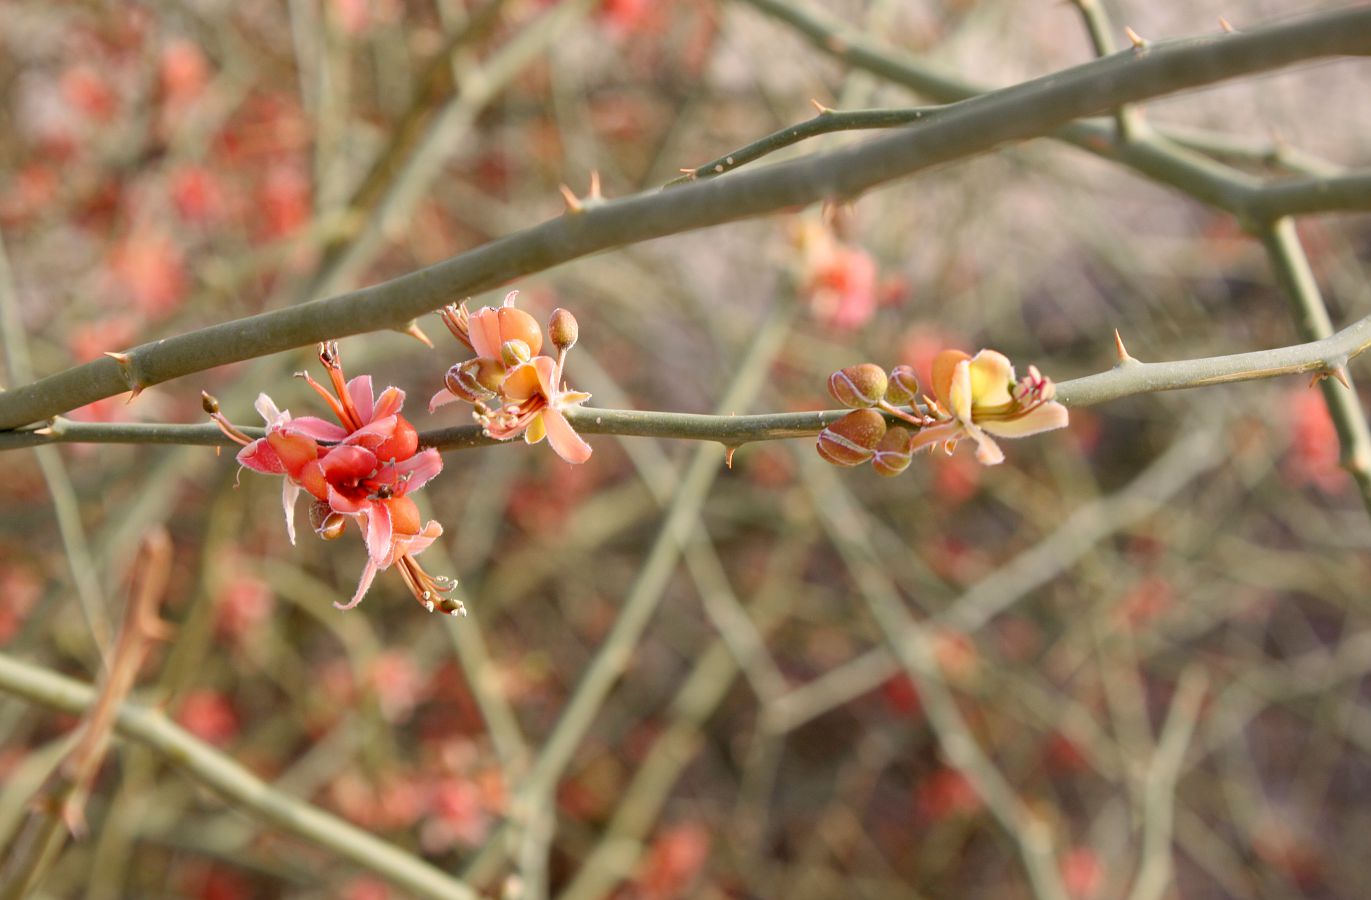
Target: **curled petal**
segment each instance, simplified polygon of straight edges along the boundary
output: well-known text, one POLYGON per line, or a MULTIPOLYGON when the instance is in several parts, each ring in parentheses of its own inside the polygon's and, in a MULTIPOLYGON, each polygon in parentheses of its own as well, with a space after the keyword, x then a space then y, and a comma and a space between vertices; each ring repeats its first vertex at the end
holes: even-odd
POLYGON ((505 398, 514 402, 520 402, 541 393, 545 397, 555 396, 555 389, 551 391, 544 387, 545 381, 551 377, 551 369, 555 364, 552 358, 541 356, 510 370, 501 390, 505 398))
POLYGON ((263 438, 254 441, 244 446, 235 457, 240 465, 260 473, 278 475, 284 475, 286 471, 284 464, 279 455, 267 440, 263 438))
POLYGON ((428 409, 430 413, 442 406, 458 401, 460 398, 453 394, 445 387, 433 395, 428 404, 428 409))
POLYGON ((358 515, 368 512, 372 505, 372 501, 364 498, 355 500, 341 493, 332 485, 326 485, 326 494, 329 507, 335 512, 345 515, 358 515))
POLYGON ((288 537, 293 546, 296 541, 296 535, 294 519, 294 513, 297 499, 300 492, 300 486, 287 477, 283 482, 282 499, 288 537))
POLYGON ((524 440, 529 445, 534 445, 540 442, 546 437, 547 433, 543 414, 537 414, 529 422, 524 432, 524 440))
POLYGON ((348 394, 354 407, 358 413, 362 423, 370 422, 374 417, 374 409, 375 403, 371 375, 362 375, 353 378, 346 385, 348 394))
POLYGON ((499 323, 497 317, 497 312, 494 308, 484 307, 469 316, 469 334, 473 349, 478 356, 498 358, 501 344, 499 323))
POLYGON ((1064 427, 1068 424, 1069 414, 1066 407, 1054 400, 1040 405, 1015 418, 1003 420, 989 420, 979 423, 986 432, 1001 437, 1022 437, 1064 427))
POLYGON ((953 417, 964 424, 969 424, 972 420, 974 405, 973 383, 971 375, 970 363, 969 359, 961 359, 954 367, 948 390, 948 401, 947 408, 953 417))
POLYGON ((435 520, 430 520, 417 535, 405 540, 404 552, 410 556, 416 556, 431 545, 443 532, 441 525, 435 520))
POLYGON ((377 419, 350 433, 345 440, 347 444, 360 446, 372 451, 382 443, 394 436, 399 420, 398 416, 393 415, 377 419))
POLYGON ((550 446, 563 459, 569 463, 578 464, 586 462, 592 454, 593 449, 573 428, 560 410, 551 407, 543 411, 542 419, 550 446))
POLYGON ((977 461, 987 466, 1001 464, 1004 460, 1004 454, 995 441, 979 428, 973 427, 967 431, 969 436, 973 438, 977 444, 976 457, 977 461))
POLYGON ((376 563, 368 559, 355 593, 351 600, 345 604, 339 603, 335 601, 334 606, 342 611, 354 608, 360 603, 373 581, 378 570, 376 563))

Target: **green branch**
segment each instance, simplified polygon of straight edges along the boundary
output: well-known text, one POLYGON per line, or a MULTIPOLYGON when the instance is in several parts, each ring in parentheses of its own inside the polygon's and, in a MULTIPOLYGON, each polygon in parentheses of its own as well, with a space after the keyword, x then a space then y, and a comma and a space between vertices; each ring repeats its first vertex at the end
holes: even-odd
POLYGON ((1366 54, 1371 46, 1371 8, 1356 8, 1294 20, 1264 29, 1160 43, 1139 52, 1125 52, 949 106, 919 128, 910 128, 858 145, 716 180, 700 181, 671 190, 596 203, 424 269, 344 295, 224 323, 135 347, 118 361, 106 357, 0 394, 0 428, 14 429, 97 400, 222 365, 348 335, 403 326, 412 319, 453 300, 604 249, 836 198, 853 198, 871 187, 945 163, 1056 131, 1075 120, 1117 109, 1120 105, 1322 57, 1366 54))
MULTIPOLYGON (((1057 399, 1069 407, 1082 407, 1138 395, 1303 374, 1333 374, 1345 368, 1350 360, 1371 348, 1371 320, 1369 316, 1324 339, 1288 347, 1197 359, 1147 363, 1128 357, 1108 371, 1057 383, 1057 399)), ((576 430, 582 434, 648 437, 717 442, 733 448, 752 442, 811 437, 847 413, 848 409, 735 416, 575 407, 563 411, 576 430)), ((47 428, 0 433, 0 450, 60 443, 173 444, 236 447, 214 424, 87 423, 57 417, 47 428)), ((445 450, 467 449, 500 443, 484 436, 475 424, 430 430, 420 434, 421 444, 445 450)), ((261 427, 240 427, 248 437, 257 438, 265 434, 261 427)), ((1329 390, 1344 391, 1335 381, 1329 390)))

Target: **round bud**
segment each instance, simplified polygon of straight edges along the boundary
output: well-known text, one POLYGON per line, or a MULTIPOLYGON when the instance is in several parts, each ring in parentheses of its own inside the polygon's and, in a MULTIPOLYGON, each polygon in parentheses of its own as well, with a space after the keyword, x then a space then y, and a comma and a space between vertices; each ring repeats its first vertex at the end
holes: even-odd
POLYGON ((917 377, 913 368, 907 365, 897 365, 891 370, 885 394, 885 400, 893 405, 902 406, 912 404, 919 395, 919 385, 917 377))
POLYGON ((311 526, 318 536, 326 540, 333 540, 341 536, 346 529, 347 517, 332 510, 327 502, 320 500, 316 500, 309 506, 309 518, 311 526))
POLYGON ((515 338, 505 341, 501 346, 501 360, 506 367, 512 368, 529 361, 532 355, 529 345, 523 340, 515 338))
POLYGON ((550 340, 556 348, 563 351, 568 350, 577 342, 579 333, 577 321, 573 314, 563 308, 556 308, 549 319, 548 329, 550 340))
POLYGON ((833 397, 845 406, 856 409, 872 407, 882 399, 887 389, 888 378, 884 370, 874 364, 866 363, 845 368, 833 373, 829 380, 829 391, 833 397))
POLYGON ((818 437, 817 451, 824 460, 836 465, 849 467, 859 465, 872 459, 875 449, 886 433, 887 427, 884 417, 877 411, 868 408, 854 410, 823 430, 818 437))
POLYGON ((202 408, 207 414, 212 415, 218 414, 220 411, 219 403, 215 397, 202 390, 201 394, 202 400, 202 408))
POLYGON ((910 432, 902 426, 894 426, 889 429, 876 446, 872 465, 877 473, 884 476, 894 476, 902 473, 910 464, 912 457, 910 450, 911 436, 910 432))

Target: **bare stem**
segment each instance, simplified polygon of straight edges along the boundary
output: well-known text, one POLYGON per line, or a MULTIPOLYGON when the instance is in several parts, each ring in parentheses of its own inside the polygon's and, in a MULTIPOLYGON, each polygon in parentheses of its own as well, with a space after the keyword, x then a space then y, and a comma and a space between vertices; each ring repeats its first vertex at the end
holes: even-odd
MULTIPOLYGON (((674 189, 605 202, 546 222, 435 265, 383 283, 329 299, 281 309, 144 344, 128 351, 121 362, 103 358, 0 394, 0 428, 13 429, 115 394, 230 363, 352 334, 405 327, 409 321, 450 301, 610 247, 774 212, 822 200, 851 198, 874 186, 945 163, 1060 130, 1075 120, 1113 110, 1120 105, 1322 57, 1366 54, 1371 33, 1371 8, 1353 8, 1292 20, 1270 28, 1154 44, 1144 53, 1121 53, 978 97, 942 110, 921 128, 907 129, 862 144, 735 175, 727 181, 704 180, 674 189)), ((1327 197, 1329 208, 1344 209, 1371 205, 1371 178, 1364 178, 1351 193, 1336 190, 1327 197)), ((787 9, 783 4, 753 0, 754 5, 787 9)))

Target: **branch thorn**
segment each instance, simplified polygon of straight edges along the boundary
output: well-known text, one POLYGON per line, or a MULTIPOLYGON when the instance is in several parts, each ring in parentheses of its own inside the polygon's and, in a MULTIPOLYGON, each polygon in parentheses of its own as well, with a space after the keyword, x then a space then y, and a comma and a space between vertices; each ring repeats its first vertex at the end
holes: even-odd
POLYGON ((833 113, 833 109, 826 106, 816 99, 811 97, 810 102, 815 108, 820 116, 833 113))
POLYGON ((1139 51, 1147 49, 1148 42, 1130 27, 1125 26, 1124 30, 1126 35, 1132 44, 1135 50, 1139 51))
POLYGON ((727 468, 732 469, 734 455, 739 448, 737 445, 731 445, 726 447, 725 463, 727 468))
POLYGON ((601 190, 600 176, 597 170, 591 170, 590 175, 590 185, 588 193, 585 198, 578 198, 572 190, 565 184, 560 185, 559 189, 564 199, 569 214, 579 214, 590 208, 601 204, 604 200, 601 190))
POLYGON ((1119 365, 1138 361, 1130 355, 1126 348, 1118 329, 1114 329, 1115 347, 1119 365))
POLYGON ((1231 34, 1231 33, 1235 33, 1235 29, 1229 21, 1225 17, 1221 16, 1218 19, 1219 25, 1223 32, 1231 34))
POLYGON ((434 344, 423 331, 416 320, 412 319, 406 326, 398 330, 402 333, 414 338, 430 349, 434 349, 434 344))

